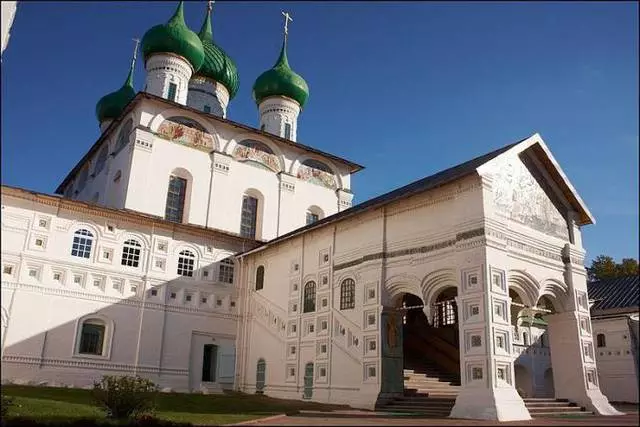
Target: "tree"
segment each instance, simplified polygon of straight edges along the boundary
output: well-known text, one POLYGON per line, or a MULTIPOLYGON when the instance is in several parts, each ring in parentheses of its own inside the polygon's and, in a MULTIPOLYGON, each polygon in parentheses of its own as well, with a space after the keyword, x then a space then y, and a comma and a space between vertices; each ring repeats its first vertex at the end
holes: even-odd
POLYGON ((637 274, 639 273, 638 260, 631 258, 623 258, 621 263, 616 263, 612 257, 604 255, 600 255, 592 261, 591 266, 587 268, 588 276, 590 281, 606 279, 627 276, 637 274))

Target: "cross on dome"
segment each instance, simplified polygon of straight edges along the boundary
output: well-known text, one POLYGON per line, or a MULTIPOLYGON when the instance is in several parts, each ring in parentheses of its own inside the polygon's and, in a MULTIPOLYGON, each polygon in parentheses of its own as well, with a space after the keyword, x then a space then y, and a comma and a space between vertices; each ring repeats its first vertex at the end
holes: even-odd
POLYGON ((286 37, 288 34, 288 24, 290 21, 293 22, 293 19, 292 19, 290 14, 287 12, 282 11, 281 13, 285 18, 284 29, 284 33, 286 37))

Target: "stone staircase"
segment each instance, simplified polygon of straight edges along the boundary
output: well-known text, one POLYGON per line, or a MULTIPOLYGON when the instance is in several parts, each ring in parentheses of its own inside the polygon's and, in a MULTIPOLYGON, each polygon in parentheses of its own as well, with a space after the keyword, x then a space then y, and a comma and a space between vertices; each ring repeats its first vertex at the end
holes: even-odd
POLYGON ((523 398, 525 404, 532 418, 548 417, 552 417, 570 415, 594 415, 590 412, 587 412, 584 407, 580 407, 566 399, 542 398, 523 398))

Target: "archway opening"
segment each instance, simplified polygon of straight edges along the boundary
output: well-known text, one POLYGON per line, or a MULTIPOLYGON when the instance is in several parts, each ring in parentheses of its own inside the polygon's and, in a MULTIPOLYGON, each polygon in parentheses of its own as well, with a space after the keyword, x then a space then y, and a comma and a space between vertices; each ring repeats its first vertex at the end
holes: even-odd
POLYGON ((460 384, 460 371, 458 337, 458 314, 455 299, 458 291, 455 287, 443 289, 433 300, 431 306, 426 306, 420 297, 412 294, 404 294, 396 300, 396 309, 402 311, 403 334, 403 363, 405 371, 405 389, 417 389, 422 392, 426 392, 416 378, 431 380, 437 380, 441 383, 460 384))

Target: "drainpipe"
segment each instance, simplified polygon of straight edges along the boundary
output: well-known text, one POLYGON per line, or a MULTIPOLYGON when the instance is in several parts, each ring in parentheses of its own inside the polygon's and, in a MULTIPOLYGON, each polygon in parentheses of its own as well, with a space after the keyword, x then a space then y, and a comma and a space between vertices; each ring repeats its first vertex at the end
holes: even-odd
MULTIPOLYGON (((155 233, 155 224, 153 221, 150 236, 150 245, 147 255, 146 264, 144 272, 145 282, 143 293, 142 301, 140 307, 140 316, 139 329, 136 347, 135 359, 134 366, 134 376, 136 376, 138 371, 139 358, 140 354, 141 339, 144 315, 146 302, 147 288, 149 283, 149 279, 148 277, 150 265, 150 261, 152 257, 153 249, 153 237, 155 233)), ((158 376, 160 376, 160 372, 158 372, 158 376)))

